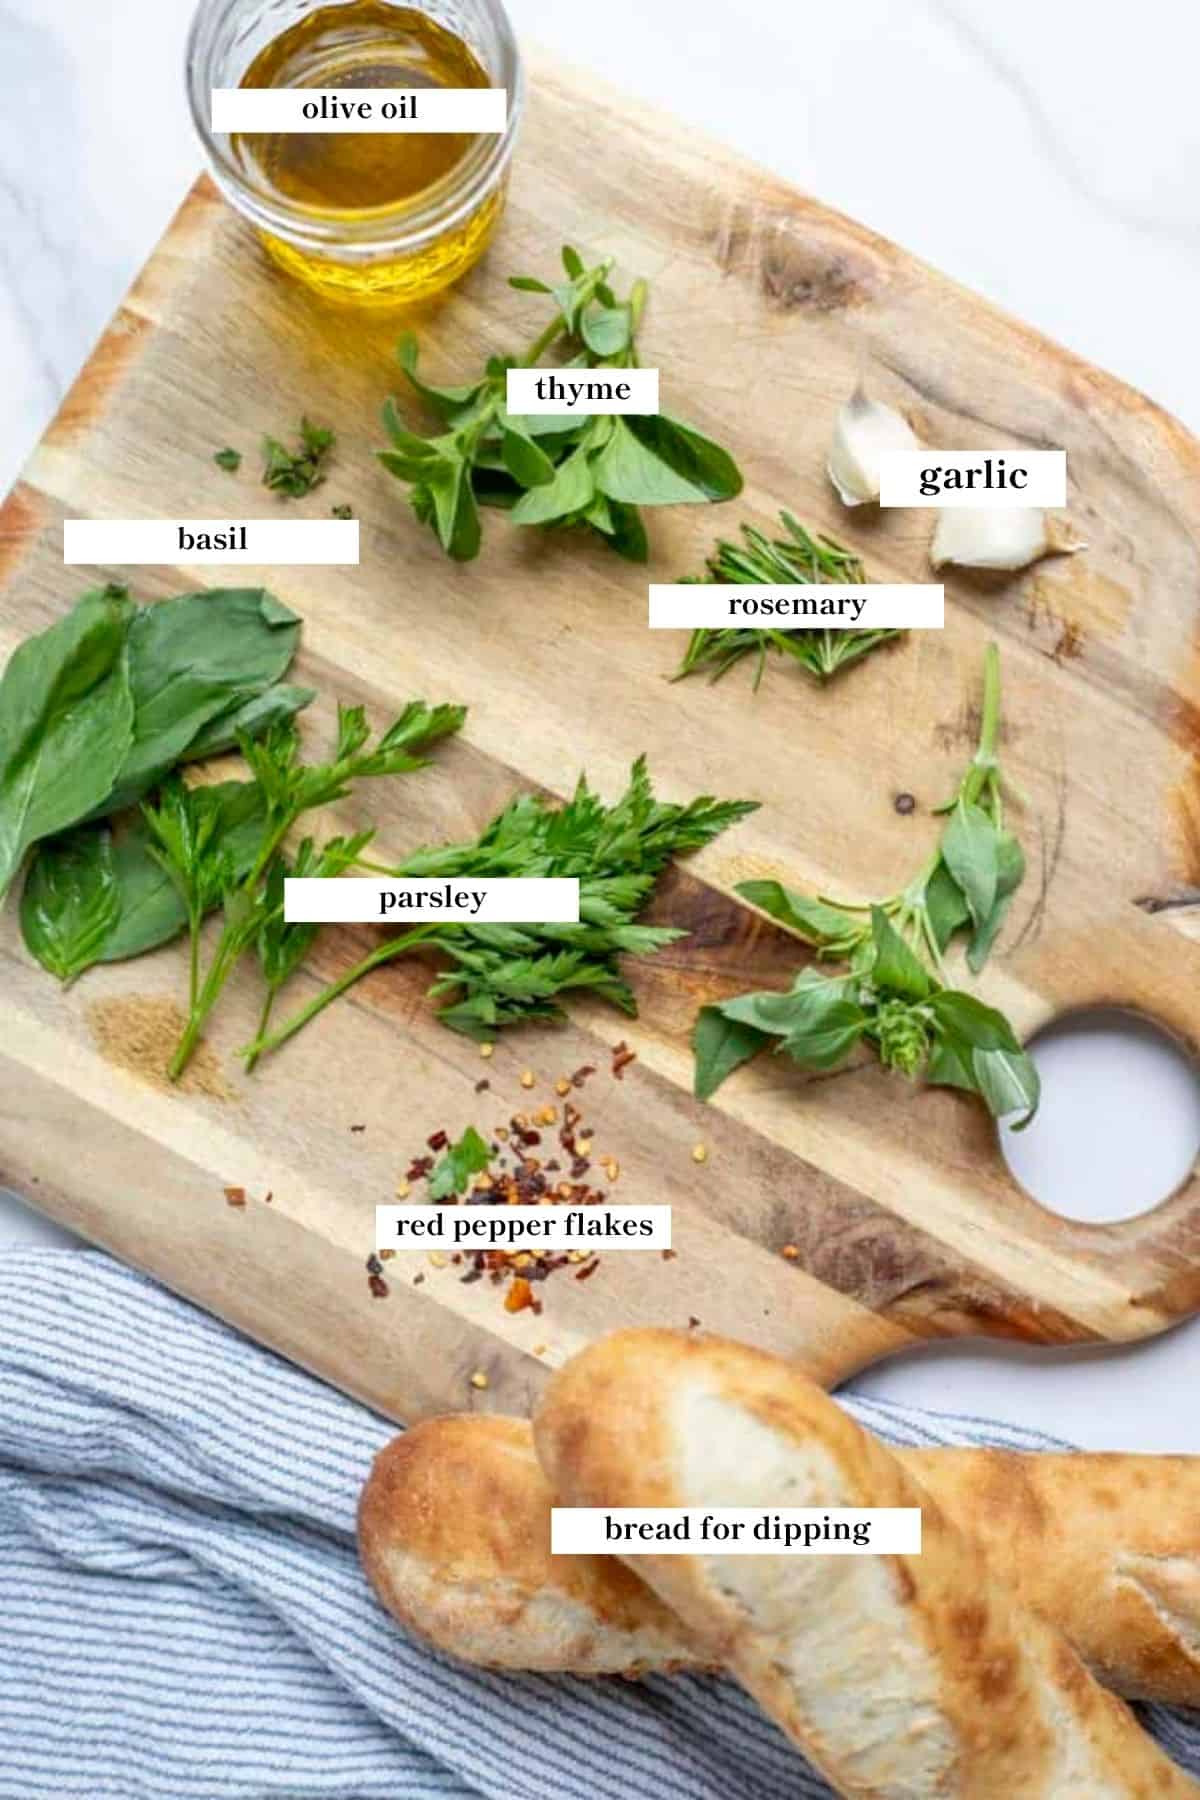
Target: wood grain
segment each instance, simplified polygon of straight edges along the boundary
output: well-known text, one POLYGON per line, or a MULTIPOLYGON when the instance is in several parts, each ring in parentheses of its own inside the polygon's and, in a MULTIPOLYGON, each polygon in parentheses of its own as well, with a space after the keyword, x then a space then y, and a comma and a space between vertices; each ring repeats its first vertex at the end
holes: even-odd
MULTIPOLYGON (((257 1001, 252 976, 232 993, 210 1036, 211 1091, 169 1092, 103 1054, 105 1008, 180 998, 178 950, 91 974, 65 994, 29 962, 10 906, 0 928, 6 1028, 0 1053, 0 1172, 56 1217, 397 1418, 470 1403, 523 1411, 549 1367, 601 1330, 633 1322, 702 1324, 803 1359, 826 1381, 920 1338, 975 1332, 1052 1342, 1147 1336, 1200 1307, 1200 1176, 1143 1219, 1094 1227, 1053 1218, 1014 1184, 984 1111, 956 1094, 913 1090, 864 1059, 825 1079, 760 1060, 703 1108, 691 1098, 687 1036, 698 1003, 754 985, 785 985, 802 956, 794 942, 729 898, 736 881, 764 875, 850 897, 893 890, 937 839, 932 815, 973 746, 984 645, 1003 646, 1005 765, 1029 799, 1019 823, 1031 869, 981 991, 1029 1034, 1072 1008, 1118 1003, 1157 1019, 1195 1050, 1200 1027, 1200 445, 1151 404, 866 231, 666 120, 605 102, 606 154, 596 155, 595 88, 535 58, 530 113, 505 222, 489 261, 416 321, 431 377, 451 380, 532 336, 532 302, 505 286, 509 271, 552 269, 562 241, 613 254, 654 284, 643 337, 670 406, 734 447, 748 479, 743 503, 655 517, 651 581, 695 570, 715 533, 783 507, 853 543, 879 580, 926 580, 930 513, 843 513, 822 473, 832 416, 858 377, 909 415, 923 440, 946 448, 1065 447, 1074 521, 1090 548, 998 585, 950 575, 946 631, 914 635, 823 691, 795 671, 772 670, 756 698, 744 676, 667 686, 679 643, 645 628, 645 578, 602 549, 520 534, 489 515, 484 556, 466 568, 447 564, 374 459, 381 399, 396 387, 395 320, 333 313, 276 274, 206 181, 194 189, 0 512, 0 656, 58 617, 84 581, 61 564, 62 517, 214 516, 275 506, 252 482, 258 438, 288 431, 302 408, 339 431, 340 456, 328 484, 296 511, 319 516, 344 499, 362 520, 361 567, 259 572, 307 621, 297 676, 322 690, 305 732, 325 742, 335 699, 364 701, 377 721, 412 694, 469 703, 467 732, 426 773, 371 793, 388 850, 468 834, 522 785, 564 793, 582 768, 609 795, 644 750, 662 794, 759 798, 763 809, 671 877, 655 908, 691 935, 633 973, 642 1012, 635 1026, 582 1006, 569 1029, 501 1044, 481 1101, 477 1050, 432 1022, 419 965, 381 970, 248 1080, 236 1061, 257 1001), (545 1080, 586 1060, 602 1069, 587 1097, 598 1139, 623 1165, 619 1197, 674 1204, 678 1258, 607 1257, 596 1280, 547 1284, 545 1317, 505 1315, 494 1290, 396 1260, 388 1299, 372 1300, 364 1278, 374 1213, 429 1130, 498 1121, 520 1104, 523 1065, 545 1080), (624 1083, 610 1081, 608 1047, 624 1035, 639 1054, 624 1083), (240 482, 211 464, 227 442, 248 452, 240 482), (246 1208, 225 1205, 227 1184, 248 1189, 246 1208)), ((297 985, 302 994, 362 951, 362 931, 329 929, 297 985)), ((211 578, 211 571, 137 570, 134 592, 150 600, 211 578)))

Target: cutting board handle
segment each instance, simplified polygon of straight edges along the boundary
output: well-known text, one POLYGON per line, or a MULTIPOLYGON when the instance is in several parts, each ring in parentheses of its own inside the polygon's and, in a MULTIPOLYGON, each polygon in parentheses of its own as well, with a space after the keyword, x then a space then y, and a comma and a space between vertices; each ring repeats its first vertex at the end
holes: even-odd
MULTIPOLYGON (((1147 915, 1129 904, 1115 913, 1100 914, 1066 936, 1057 931, 1012 960, 1008 967, 1039 1000, 1023 1021, 1026 1037, 1072 1015, 1099 1010, 1123 1009, 1167 1031, 1200 1071, 1200 941, 1185 935, 1160 915, 1147 915)), ((1124 1292, 1124 1318, 1119 1308, 1113 1315, 1113 1337, 1134 1338, 1152 1334, 1200 1310, 1200 1148, 1195 1164, 1176 1191, 1146 1213, 1111 1223, 1064 1222, 1056 1217, 1064 1249, 1116 1282, 1124 1292)), ((1131 1093, 1130 1104, 1136 1129, 1137 1095, 1131 1093)))

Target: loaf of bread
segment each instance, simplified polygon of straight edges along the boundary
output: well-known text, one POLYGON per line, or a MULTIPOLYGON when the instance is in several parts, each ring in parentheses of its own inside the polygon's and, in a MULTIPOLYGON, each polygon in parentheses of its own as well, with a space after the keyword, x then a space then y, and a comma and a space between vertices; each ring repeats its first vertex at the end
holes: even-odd
MULTIPOLYGON (((535 1456, 531 1426, 524 1420, 481 1414, 429 1419, 386 1447, 378 1456, 359 1510, 362 1559, 381 1603, 410 1630, 460 1658, 512 1669, 634 1675, 703 1661, 661 1602, 613 1556, 550 1555, 551 1489, 535 1456)), ((943 1450, 892 1452, 950 1515, 982 1542, 994 1577, 1063 1632, 1105 1683, 1126 1696, 1200 1707, 1200 1458, 943 1450)))
POLYGON ((981 1550, 895 1457, 824 1394, 783 1361, 740 1345, 668 1330, 619 1332, 587 1348, 553 1377, 534 1418, 535 1448, 552 1486, 564 1504, 597 1507, 920 1507, 924 1547, 919 1555, 728 1555, 715 1545, 678 1554, 638 1554, 629 1565, 680 1618, 701 1654, 725 1665, 845 1796, 886 1800, 1166 1800, 1200 1791, 1143 1732, 1127 1708, 1096 1683, 1063 1637, 1012 1598, 1007 1584, 992 1577, 981 1550))
POLYGON ((462 1415, 432 1420, 414 1427, 380 1451, 359 1503, 358 1536, 361 1561, 377 1596, 398 1621, 439 1648, 468 1661, 514 1669, 636 1675, 693 1661, 673 1614, 619 1560, 602 1557, 550 1557, 549 1535, 551 1495, 534 1453, 531 1428, 524 1420, 462 1415))

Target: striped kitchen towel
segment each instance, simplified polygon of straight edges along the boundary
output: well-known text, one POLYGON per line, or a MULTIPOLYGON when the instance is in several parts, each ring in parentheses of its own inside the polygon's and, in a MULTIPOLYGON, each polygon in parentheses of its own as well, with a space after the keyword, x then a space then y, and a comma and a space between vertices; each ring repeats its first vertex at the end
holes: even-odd
MULTIPOLYGON (((97 1251, 16 1251, 0 1254, 0 1798, 9 1800, 237 1800, 373 1800, 783 1800, 829 1793, 737 1686, 713 1677, 654 1678, 643 1683, 500 1675, 461 1667, 401 1635, 376 1606, 356 1563, 353 1532, 357 1495, 375 1452, 394 1432, 389 1424, 97 1251)), ((1044 1437, 978 1420, 853 1400, 853 1413, 892 1441, 1054 1447, 1044 1437)), ((1145 1719, 1180 1760, 1200 1771, 1200 1721, 1152 1707, 1145 1719)))

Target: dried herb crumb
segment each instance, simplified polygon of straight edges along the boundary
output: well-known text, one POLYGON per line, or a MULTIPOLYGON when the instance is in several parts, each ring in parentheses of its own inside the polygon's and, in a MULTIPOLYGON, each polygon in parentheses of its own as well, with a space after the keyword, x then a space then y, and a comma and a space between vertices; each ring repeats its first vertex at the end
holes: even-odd
POLYGON ((351 507, 345 503, 338 503, 331 506, 331 513, 334 518, 345 520, 351 520, 354 516, 351 507))
POLYGON ((290 451, 279 441, 269 436, 263 439, 263 485, 286 498, 302 498, 325 480, 325 466, 335 445, 336 435, 332 429, 316 426, 305 416, 300 421, 300 441, 295 451, 290 451))
POLYGON ((213 454, 213 460, 216 465, 227 472, 236 473, 240 470, 242 459, 242 453, 231 447, 226 447, 213 454))
POLYGON ((366 1124, 351 1124, 349 1129, 352 1134, 360 1134, 366 1131, 366 1124))
POLYGON ((238 1187, 227 1187, 223 1190, 227 1204, 232 1207, 239 1208, 246 1207, 246 1192, 244 1188, 238 1187))

